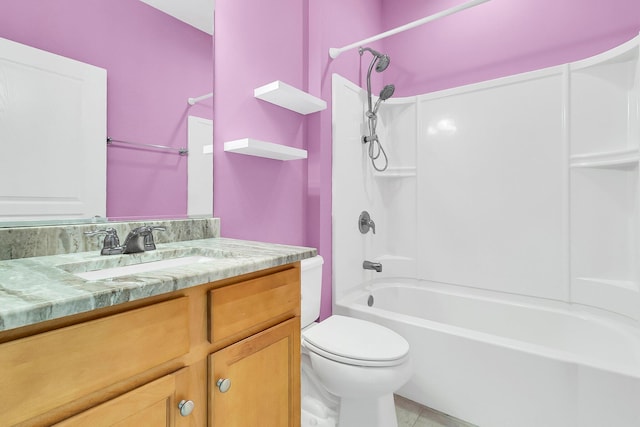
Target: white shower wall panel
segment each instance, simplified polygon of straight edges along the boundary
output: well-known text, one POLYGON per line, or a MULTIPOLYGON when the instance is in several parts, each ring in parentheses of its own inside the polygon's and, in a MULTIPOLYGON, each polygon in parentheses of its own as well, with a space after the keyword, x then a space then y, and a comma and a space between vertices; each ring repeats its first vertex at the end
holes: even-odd
POLYGON ((416 273, 415 267, 416 239, 416 182, 415 177, 378 178, 375 179, 378 196, 373 204, 378 220, 376 224, 377 229, 375 237, 371 235, 371 255, 375 261, 383 262, 383 274, 375 274, 375 279, 381 276, 398 277, 415 277, 416 273))
MULTIPOLYGON (((415 164, 416 106, 414 97, 383 104, 379 112, 381 118, 377 130, 380 140, 390 159, 390 166, 387 171, 379 172, 374 169, 367 154, 368 146, 362 143, 362 137, 366 131, 365 107, 367 103, 366 91, 339 75, 333 75, 333 174, 332 178, 333 264, 334 297, 338 298, 363 282, 382 277, 415 277, 416 229, 416 191, 415 164), (358 217, 364 209, 370 214, 376 225, 376 232, 360 233, 358 226, 358 217), (383 263, 383 271, 379 273, 362 269, 363 260, 383 263), (411 169, 410 175, 397 176, 393 171, 411 169)), ((383 165, 379 158, 375 164, 383 165)))
POLYGON ((636 233, 635 226, 637 219, 627 213, 634 211, 637 200, 636 194, 638 175, 636 166, 624 165, 610 168, 575 168, 572 175, 572 202, 573 254, 575 259, 581 261, 573 264, 573 273, 575 277, 606 278, 611 281, 619 281, 623 282, 635 277, 635 250, 633 237, 636 233), (606 220, 608 227, 599 226, 594 217, 601 221, 606 220), (608 256, 603 256, 602 248, 607 248, 608 256))
POLYGON ((638 126, 638 88, 637 51, 634 57, 627 54, 613 61, 592 64, 587 60, 572 65, 571 82, 571 121, 572 155, 578 155, 616 151, 637 148, 638 134, 640 130, 638 126))
POLYGON ((366 98, 358 86, 338 83, 334 75, 333 94, 333 118, 334 124, 332 170, 333 168, 332 185, 333 256, 333 265, 334 275, 333 284, 338 280, 345 286, 340 289, 340 293, 347 292, 365 279, 365 271, 361 268, 366 248, 371 245, 368 236, 360 234, 358 227, 358 218, 362 210, 368 209, 373 218, 377 221, 376 212, 371 209, 374 192, 371 188, 371 180, 366 161, 366 154, 361 140, 364 109, 366 98))
POLYGON ((640 142, 640 36, 597 56, 570 64, 569 128, 571 155, 571 196, 570 200, 571 244, 571 296, 573 302, 600 307, 640 320, 640 254, 639 249, 640 213, 640 178, 639 174, 640 142))
MULTIPOLYGON (((372 255, 384 265, 383 274, 374 276, 407 277, 415 277, 416 229, 416 139, 416 97, 392 98, 381 105, 379 112, 378 133, 384 149, 388 157, 388 168, 384 171, 376 171, 370 167, 370 174, 373 178, 373 187, 377 192, 373 205, 380 221, 376 236, 372 241, 372 255)), ((384 163, 379 159, 375 163, 381 167, 384 163)))
POLYGON ((543 70, 425 95, 418 97, 418 138, 417 143, 418 177, 417 217, 420 248, 417 254, 418 275, 420 279, 548 298, 565 300, 569 299, 568 280, 567 167, 568 149, 563 123, 566 102, 564 66, 543 70))
POLYGON ((378 173, 377 176, 390 178, 393 174, 403 172, 407 173, 411 172, 415 172, 416 162, 416 135, 417 131, 416 124, 416 103, 417 97, 407 97, 403 98, 390 98, 379 107, 378 132, 389 160, 388 170, 378 173))

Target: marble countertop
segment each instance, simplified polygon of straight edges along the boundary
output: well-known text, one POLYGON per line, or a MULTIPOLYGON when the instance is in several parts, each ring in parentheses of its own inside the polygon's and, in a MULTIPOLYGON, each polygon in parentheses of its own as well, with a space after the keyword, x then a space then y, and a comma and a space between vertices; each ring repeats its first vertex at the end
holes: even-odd
POLYGON ((316 249, 311 248, 264 243, 222 238, 205 238, 207 239, 158 244, 157 250, 136 254, 101 256, 98 251, 71 253, 0 261, 0 331, 7 330, 79 313, 141 299, 302 260, 317 255, 316 249), (173 257, 195 255, 211 257, 210 261, 193 263, 188 265, 101 280, 89 281, 78 277, 74 273, 134 263, 150 262, 173 257))

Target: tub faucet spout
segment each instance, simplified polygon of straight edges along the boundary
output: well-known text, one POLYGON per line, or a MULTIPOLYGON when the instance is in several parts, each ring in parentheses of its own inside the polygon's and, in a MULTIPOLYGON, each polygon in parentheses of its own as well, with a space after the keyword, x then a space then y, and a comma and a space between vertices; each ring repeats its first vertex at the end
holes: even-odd
POLYGON ((381 272, 382 270, 382 264, 380 263, 368 261, 365 260, 363 263, 363 269, 371 270, 375 270, 377 272, 381 272))

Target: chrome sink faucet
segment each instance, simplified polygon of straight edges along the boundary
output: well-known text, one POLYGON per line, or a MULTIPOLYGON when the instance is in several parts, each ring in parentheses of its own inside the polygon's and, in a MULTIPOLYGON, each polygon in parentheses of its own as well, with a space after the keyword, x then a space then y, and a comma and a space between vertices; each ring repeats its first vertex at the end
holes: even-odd
POLYGON ((119 238, 115 229, 111 228, 108 228, 104 230, 97 230, 84 232, 84 234, 88 236, 105 235, 103 246, 101 250, 101 255, 106 255, 123 254, 123 249, 120 245, 119 238))
POLYGON ((166 231, 166 227, 153 226, 142 226, 134 229, 128 234, 123 245, 123 254, 144 252, 145 251, 155 250, 156 248, 152 232, 155 230, 166 231))
POLYGON ((121 246, 116 230, 112 228, 108 228, 104 230, 87 231, 84 234, 88 236, 105 235, 103 246, 101 250, 101 255, 128 254, 155 250, 156 248, 153 236, 153 230, 165 231, 166 227, 154 226, 142 226, 134 229, 128 234, 123 245, 121 246))

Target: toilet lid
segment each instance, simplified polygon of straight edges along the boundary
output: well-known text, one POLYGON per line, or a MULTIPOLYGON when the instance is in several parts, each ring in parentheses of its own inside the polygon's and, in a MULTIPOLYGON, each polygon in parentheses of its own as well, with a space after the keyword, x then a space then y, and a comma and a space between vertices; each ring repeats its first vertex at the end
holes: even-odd
POLYGON ((337 315, 333 315, 308 330, 303 331, 304 342, 309 350, 333 360, 344 363, 362 366, 392 366, 400 364, 407 358, 409 351, 409 344, 405 339, 390 329, 377 324, 359 319, 337 315))

